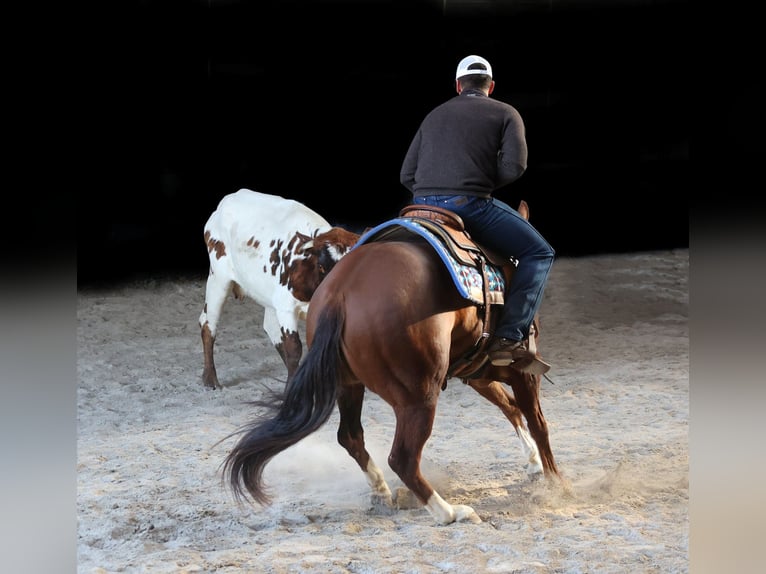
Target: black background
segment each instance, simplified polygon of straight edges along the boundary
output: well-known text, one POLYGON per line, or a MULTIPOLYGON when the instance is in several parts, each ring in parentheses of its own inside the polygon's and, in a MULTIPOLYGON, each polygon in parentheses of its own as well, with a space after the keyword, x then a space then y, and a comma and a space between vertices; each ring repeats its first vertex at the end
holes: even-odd
POLYGON ((410 197, 397 180, 401 161, 420 120, 432 107, 454 95, 454 70, 460 58, 475 52, 492 63, 497 87, 493 96, 516 106, 525 120, 530 157, 527 174, 495 195, 514 206, 523 198, 530 204, 531 220, 561 256, 689 247, 690 120, 695 107, 690 89, 690 15, 687 2, 593 1, 452 2, 448 1, 156 2, 134 0, 120 4, 98 27, 99 41, 91 51, 98 88, 93 100, 114 102, 102 110, 97 126, 107 143, 98 160, 106 185, 93 196, 80 196, 77 245, 78 286, 174 273, 207 274, 207 255, 202 238, 204 222, 224 195, 243 187, 300 200, 334 223, 357 231, 395 216, 410 197))

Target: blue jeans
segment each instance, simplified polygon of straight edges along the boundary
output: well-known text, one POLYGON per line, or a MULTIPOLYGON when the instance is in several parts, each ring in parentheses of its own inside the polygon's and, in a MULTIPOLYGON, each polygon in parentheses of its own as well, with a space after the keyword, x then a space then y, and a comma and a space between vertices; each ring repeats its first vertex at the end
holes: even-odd
POLYGON ((510 285, 506 286, 504 307, 493 335, 517 341, 526 339, 542 300, 545 286, 556 252, 535 228, 515 210, 505 203, 494 198, 447 195, 433 195, 414 198, 413 203, 442 207, 460 215, 470 235, 475 241, 501 256, 517 258, 518 263, 510 285))

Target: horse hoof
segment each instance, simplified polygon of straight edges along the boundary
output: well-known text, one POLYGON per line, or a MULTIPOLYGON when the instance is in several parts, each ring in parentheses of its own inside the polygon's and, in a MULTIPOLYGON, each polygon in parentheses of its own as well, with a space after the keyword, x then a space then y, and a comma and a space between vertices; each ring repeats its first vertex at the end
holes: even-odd
POLYGON ((544 473, 541 471, 531 471, 533 472, 528 472, 527 476, 529 481, 533 483, 537 483, 542 481, 544 477, 544 473))
POLYGON ((391 496, 375 495, 371 495, 371 509, 373 513, 381 515, 391 515, 395 512, 396 508, 392 500, 391 496))
POLYGON ((396 489, 393 501, 394 500, 395 507, 400 510, 407 509, 413 509, 421 507, 423 505, 410 490, 404 487, 401 487, 396 489))
POLYGON ((481 519, 475 511, 470 506, 462 505, 457 505, 452 507, 455 513, 455 522, 461 522, 465 521, 476 524, 482 523, 481 519))

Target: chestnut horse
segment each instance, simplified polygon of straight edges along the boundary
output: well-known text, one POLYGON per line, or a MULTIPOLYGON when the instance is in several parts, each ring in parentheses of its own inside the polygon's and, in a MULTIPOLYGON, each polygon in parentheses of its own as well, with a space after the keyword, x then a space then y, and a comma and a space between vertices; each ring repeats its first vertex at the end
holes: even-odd
MULTIPOLYGON (((541 376, 490 365, 482 349, 494 322, 485 306, 469 301, 457 291, 448 270, 430 243, 413 234, 392 240, 364 242, 365 234, 357 245, 337 263, 316 290, 310 302, 306 326, 308 353, 280 396, 253 403, 270 408, 265 417, 254 421, 236 433, 241 437, 223 462, 223 472, 237 500, 251 499, 262 506, 271 503, 263 483, 263 469, 273 457, 319 429, 328 420, 337 404, 340 417, 337 439, 361 468, 371 489, 372 505, 381 510, 399 507, 381 471, 366 449, 361 416, 365 389, 377 394, 392 407, 397 424, 387 463, 439 525, 459 521, 482 522, 471 506, 448 504, 421 473, 420 464, 423 447, 431 435, 438 399, 450 377, 457 377, 497 406, 513 425, 528 461, 527 472, 530 477, 561 478, 552 454, 547 425, 539 401, 541 376)), ((540 329, 535 328, 527 344, 535 351, 540 329)), ((522 202, 518 211, 528 218, 527 203, 522 202)))

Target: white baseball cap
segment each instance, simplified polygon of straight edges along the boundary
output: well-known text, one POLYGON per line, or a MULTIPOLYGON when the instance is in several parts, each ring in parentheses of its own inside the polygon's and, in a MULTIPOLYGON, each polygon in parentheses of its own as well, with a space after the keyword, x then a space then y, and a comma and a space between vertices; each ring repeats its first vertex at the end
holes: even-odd
POLYGON ((492 70, 491 66, 487 60, 477 55, 469 55, 461 60, 458 65, 455 78, 456 80, 465 75, 478 74, 484 74, 492 77, 492 70))

